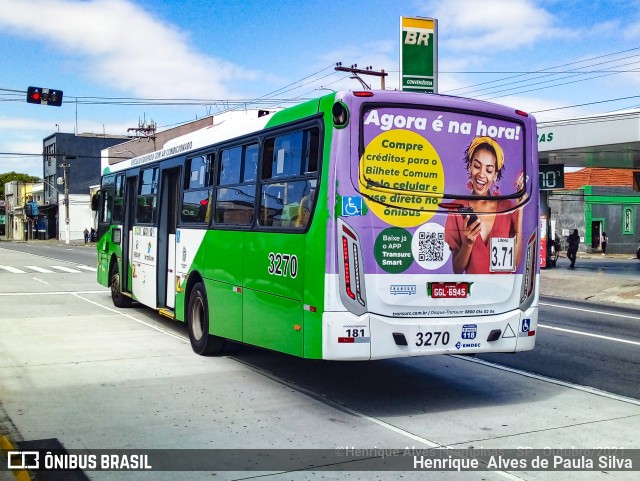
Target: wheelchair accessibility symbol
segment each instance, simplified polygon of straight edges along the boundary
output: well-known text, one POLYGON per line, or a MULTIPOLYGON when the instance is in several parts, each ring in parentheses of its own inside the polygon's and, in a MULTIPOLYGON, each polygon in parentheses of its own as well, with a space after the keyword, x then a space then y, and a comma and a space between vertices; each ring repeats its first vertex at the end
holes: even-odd
POLYGON ((342 198, 342 216, 357 216, 362 215, 362 198, 355 196, 346 196, 342 198))

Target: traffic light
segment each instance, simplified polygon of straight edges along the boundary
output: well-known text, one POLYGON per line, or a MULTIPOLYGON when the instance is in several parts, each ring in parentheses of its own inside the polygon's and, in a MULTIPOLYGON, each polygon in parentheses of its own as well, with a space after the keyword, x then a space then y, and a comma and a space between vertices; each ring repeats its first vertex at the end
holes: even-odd
POLYGON ((27 103, 41 104, 55 106, 61 106, 62 102, 63 92, 60 90, 56 90, 45 88, 35 87, 29 86, 27 92, 27 103))

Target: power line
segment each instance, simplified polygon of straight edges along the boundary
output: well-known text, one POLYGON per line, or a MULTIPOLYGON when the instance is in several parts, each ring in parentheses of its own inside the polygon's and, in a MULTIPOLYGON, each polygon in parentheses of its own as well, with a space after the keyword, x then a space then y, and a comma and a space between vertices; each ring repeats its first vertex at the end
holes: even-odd
MULTIPOLYGON (((560 78, 554 78, 540 82, 532 83, 523 86, 523 88, 539 85, 585 75, 584 72, 575 70, 571 75, 565 74, 567 76, 560 78)), ((557 76, 555 72, 516 82, 514 83, 517 84, 525 83, 551 76, 557 76)), ((474 93, 491 90, 502 87, 508 87, 515 84, 503 84, 475 91, 474 93)), ((604 69, 605 75, 600 75, 580 80, 583 81, 610 75, 617 75, 618 72, 612 72, 604 69)), ((492 92, 491 93, 496 93, 512 91, 517 89, 519 87, 512 87, 514 88, 509 88, 492 92)), ((631 65, 638 64, 639 60, 625 64, 623 65, 631 65)), ((637 72, 637 68, 631 71, 637 72)), ((622 60, 623 59, 619 59, 615 61, 622 60)))
MULTIPOLYGON (((534 71, 537 73, 547 72, 554 69, 570 66, 612 56, 640 50, 640 47, 633 48, 611 53, 585 59, 577 61, 567 63, 534 71)), ((493 83, 520 77, 529 74, 527 73, 522 73, 514 76, 503 78, 463 87, 461 87, 443 92, 444 93, 448 93, 493 83)))
MULTIPOLYGON (((541 90, 546 88, 572 84, 586 81, 609 76, 617 74, 615 73, 610 73, 587 78, 585 78, 568 82, 557 83, 553 85, 531 89, 525 90, 520 90, 509 95, 520 94, 533 91, 541 90)), ((532 86, 547 84, 551 82, 554 82, 581 75, 580 72, 576 74, 562 79, 553 79, 546 81, 534 83, 523 87, 524 88, 532 86)), ((512 88, 508 89, 504 89, 493 93, 509 92, 518 89, 516 88, 512 88)), ((500 96, 487 97, 487 99, 494 99, 504 97, 510 94, 498 95, 500 96)))
POLYGON ((539 113, 553 111, 573 108, 593 105, 623 100, 626 100, 634 98, 640 98, 640 94, 635 96, 622 97, 618 98, 591 102, 562 107, 553 108, 534 111, 529 112, 531 113, 539 113))

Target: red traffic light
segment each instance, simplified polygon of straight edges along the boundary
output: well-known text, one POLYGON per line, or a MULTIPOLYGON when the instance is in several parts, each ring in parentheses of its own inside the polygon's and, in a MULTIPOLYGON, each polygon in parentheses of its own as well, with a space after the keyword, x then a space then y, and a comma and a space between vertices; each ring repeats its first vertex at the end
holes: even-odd
POLYGON ((36 87, 28 87, 27 94, 27 102, 30 103, 58 106, 61 106, 62 102, 63 92, 59 90, 55 90, 51 89, 36 87))
POLYGON ((29 87, 27 93, 27 102, 30 103, 35 103, 40 104, 41 102, 41 89, 34 87, 29 87))

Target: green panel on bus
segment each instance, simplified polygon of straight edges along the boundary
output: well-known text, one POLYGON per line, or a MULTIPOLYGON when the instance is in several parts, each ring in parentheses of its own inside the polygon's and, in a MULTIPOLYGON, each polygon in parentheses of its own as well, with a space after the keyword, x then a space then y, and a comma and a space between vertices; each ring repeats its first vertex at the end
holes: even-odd
POLYGON ((245 320, 243 327, 243 342, 299 356, 303 356, 302 303, 296 300, 275 296, 268 293, 246 289, 243 293, 243 308, 245 320))
POLYGON ((286 109, 272 114, 267 124, 267 128, 272 127, 293 121, 313 116, 319 112, 319 100, 315 99, 286 109))
POLYGON ((238 341, 242 341, 242 292, 233 286, 227 283, 210 280, 205 279, 205 286, 207 291, 209 307, 210 330, 210 334, 238 341))
POLYGON ((212 230, 205 235, 201 249, 203 254, 203 262, 202 266, 193 266, 201 271, 204 278, 226 283, 230 285, 242 286, 243 272, 243 260, 241 254, 243 249, 244 237, 245 233, 242 231, 234 231, 212 230))

